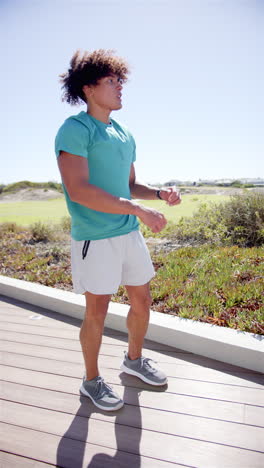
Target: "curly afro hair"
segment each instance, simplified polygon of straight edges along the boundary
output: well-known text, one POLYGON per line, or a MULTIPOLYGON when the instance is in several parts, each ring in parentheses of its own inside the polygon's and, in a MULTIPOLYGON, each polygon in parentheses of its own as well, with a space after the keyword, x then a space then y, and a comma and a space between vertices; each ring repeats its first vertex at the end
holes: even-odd
POLYGON ((70 62, 70 67, 66 73, 60 75, 60 81, 62 84, 63 95, 62 96, 62 100, 67 102, 72 105, 77 105, 82 103, 82 101, 86 102, 82 89, 84 85, 93 85, 97 84, 98 80, 104 77, 114 74, 121 78, 124 82, 127 81, 127 77, 129 70, 127 63, 121 58, 116 56, 114 50, 107 50, 99 49, 91 53, 87 52, 82 53, 77 49, 70 62))

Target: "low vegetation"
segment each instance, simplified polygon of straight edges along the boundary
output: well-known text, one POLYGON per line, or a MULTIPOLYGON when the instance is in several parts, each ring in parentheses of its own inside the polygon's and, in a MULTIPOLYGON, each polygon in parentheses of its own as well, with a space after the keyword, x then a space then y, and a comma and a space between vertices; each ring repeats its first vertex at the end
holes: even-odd
POLYGON ((40 283, 49 286, 65 289, 71 289, 71 279, 69 249, 65 248, 69 243, 69 235, 65 235, 62 231, 56 231, 40 223, 36 223, 29 228, 18 226, 14 223, 5 223, 0 226, 0 274, 28 281, 40 283))
POLYGON ((198 245, 206 243, 227 246, 236 245, 243 247, 261 246, 264 242, 264 192, 244 192, 244 194, 231 196, 229 200, 221 203, 203 203, 195 213, 190 217, 182 217, 176 225, 170 222, 160 234, 153 235, 149 229, 143 226, 142 227, 145 236, 152 236, 160 238, 169 237, 185 243, 189 242, 193 245, 198 245))
MULTIPOLYGON (((264 277, 264 252, 262 248, 242 249, 235 246, 231 247, 217 247, 205 245, 197 248, 186 247, 170 253, 165 256, 157 256, 153 258, 157 273, 151 285, 154 309, 161 312, 201 321, 251 332, 264 334, 264 305, 263 301, 264 277)), ((116 301, 119 297, 123 303, 128 301, 124 288, 120 288, 116 301)))
POLYGON ((18 182, 5 185, 4 184, 0 185, 0 193, 12 193, 17 192, 22 189, 38 189, 36 188, 45 189, 51 189, 56 190, 59 192, 63 192, 61 183, 54 182, 52 181, 40 183, 28 181, 24 180, 26 181, 20 181, 18 182))
MULTIPOLYGON (((264 334, 264 303, 263 299, 264 281, 264 194, 247 193, 241 197, 233 197, 227 202, 217 205, 203 205, 194 216, 180 220, 178 224, 170 222, 162 233, 155 235, 143 226, 142 228, 149 244, 156 271, 156 275, 152 282, 153 309, 160 312, 260 334, 264 334)), ((71 290, 69 218, 65 216, 58 227, 50 226, 39 222, 27 227, 21 227, 14 223, 4 223, 0 225, 0 273, 4 275, 35 282, 54 287, 71 290)), ((113 300, 121 302, 128 302, 124 287, 120 287, 113 300)))
MULTIPOLYGON (((24 199, 21 195, 23 190, 15 193, 9 192, 0 195, 0 223, 9 222, 16 222, 19 224, 28 226, 37 221, 50 224, 59 224, 62 218, 68 214, 65 199, 58 191, 52 191, 55 198, 46 199, 44 193, 48 194, 52 190, 45 189, 38 189, 38 197, 35 192, 34 199, 24 199), (8 196, 13 198, 12 202, 7 200, 8 196)), ((143 203, 148 206, 152 207, 163 212, 167 219, 176 224, 181 217, 191 216, 199 207, 201 203, 220 202, 230 199, 228 195, 200 194, 188 194, 183 195, 182 202, 179 206, 169 207, 164 202, 159 200, 145 201, 143 203)), ((31 189, 27 189, 27 196, 29 195, 28 190, 31 191, 31 189)), ((32 188, 32 193, 35 191, 32 188)))

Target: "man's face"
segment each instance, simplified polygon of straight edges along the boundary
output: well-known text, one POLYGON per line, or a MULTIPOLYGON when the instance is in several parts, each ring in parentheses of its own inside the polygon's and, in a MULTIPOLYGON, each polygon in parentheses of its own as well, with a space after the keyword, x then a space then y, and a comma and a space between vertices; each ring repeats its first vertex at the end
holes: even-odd
POLYGON ((91 104, 95 104, 101 108, 111 112, 113 110, 119 110, 122 106, 121 98, 122 84, 122 80, 116 75, 111 75, 106 77, 101 78, 96 85, 89 87, 89 93, 88 100, 91 104))

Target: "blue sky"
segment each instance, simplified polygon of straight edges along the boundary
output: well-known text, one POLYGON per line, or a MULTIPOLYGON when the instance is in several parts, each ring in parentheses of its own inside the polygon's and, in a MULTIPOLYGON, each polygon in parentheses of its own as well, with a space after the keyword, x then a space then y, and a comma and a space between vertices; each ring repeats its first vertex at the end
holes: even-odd
POLYGON ((21 180, 43 181, 60 180, 53 148, 55 135, 59 127, 68 116, 85 110, 85 106, 73 107, 61 102, 61 93, 58 75, 67 69, 70 59, 76 49, 89 50, 100 48, 114 49, 130 63, 132 72, 123 92, 123 109, 112 116, 128 125, 136 140, 137 146, 136 172, 139 178, 149 183, 164 182, 171 179, 190 180, 221 178, 264 177, 264 138, 263 134, 264 108, 263 86, 264 78, 263 52, 264 46, 264 1, 243 0, 23 0, 0 0, 0 35, 2 68, 1 79, 1 100, 2 158, 0 182, 4 184, 21 180))

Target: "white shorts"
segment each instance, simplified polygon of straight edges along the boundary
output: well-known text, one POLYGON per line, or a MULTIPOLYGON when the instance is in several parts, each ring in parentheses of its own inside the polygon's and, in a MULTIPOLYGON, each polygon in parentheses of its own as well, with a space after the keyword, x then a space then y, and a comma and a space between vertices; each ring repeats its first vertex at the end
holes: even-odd
POLYGON ((120 285, 137 286, 143 285, 150 281, 155 275, 155 271, 150 256, 149 252, 142 234, 138 231, 133 231, 125 235, 100 240, 82 241, 71 240, 71 260, 73 287, 74 293, 81 294, 88 292, 95 294, 112 294, 117 292, 120 285))

